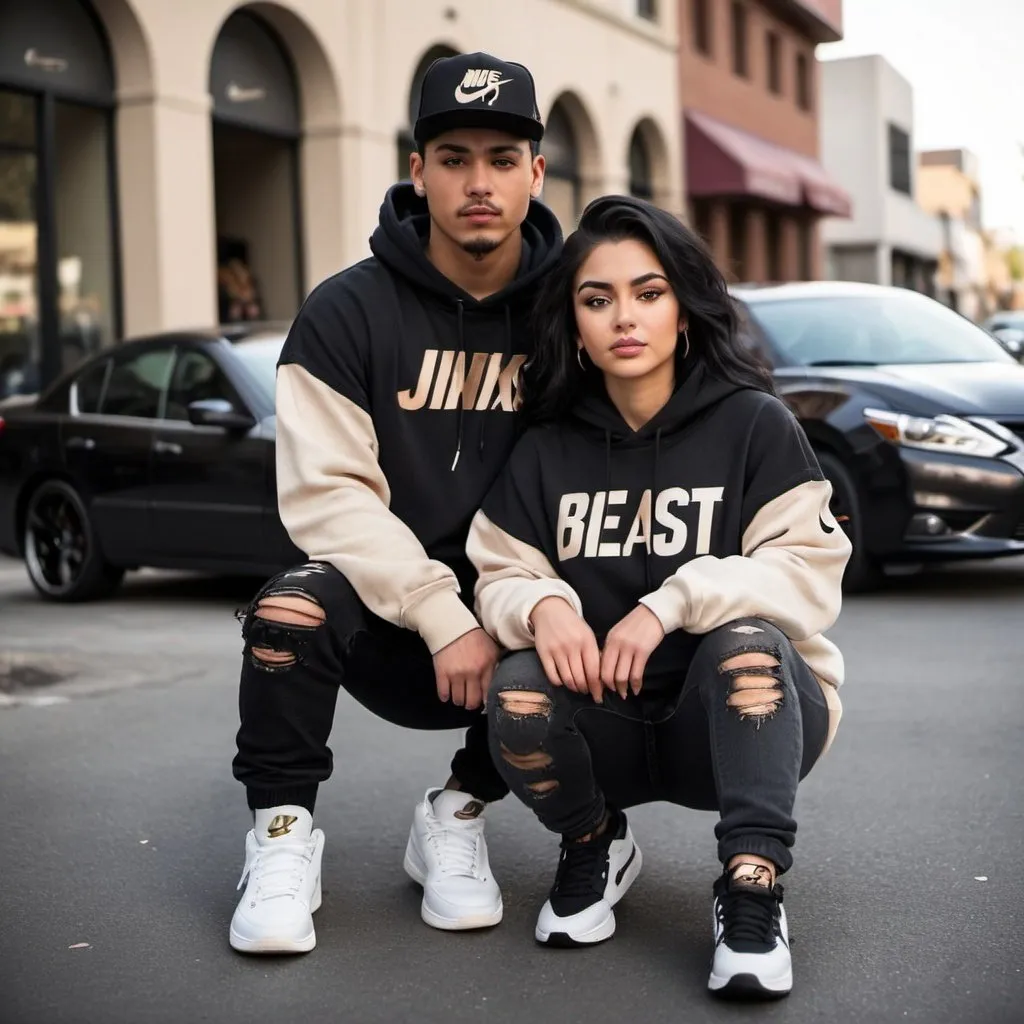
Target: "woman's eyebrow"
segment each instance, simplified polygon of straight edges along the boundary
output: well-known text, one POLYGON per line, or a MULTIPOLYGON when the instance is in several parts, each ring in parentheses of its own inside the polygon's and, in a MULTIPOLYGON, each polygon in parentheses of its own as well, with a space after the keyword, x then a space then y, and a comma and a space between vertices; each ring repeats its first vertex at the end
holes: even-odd
MULTIPOLYGON (((630 283, 630 287, 636 287, 655 279, 660 279, 667 282, 665 275, 658 272, 651 272, 633 279, 630 283)), ((587 280, 580 284, 577 290, 577 294, 586 288, 592 288, 602 290, 611 290, 612 287, 610 283, 592 280, 587 280)))

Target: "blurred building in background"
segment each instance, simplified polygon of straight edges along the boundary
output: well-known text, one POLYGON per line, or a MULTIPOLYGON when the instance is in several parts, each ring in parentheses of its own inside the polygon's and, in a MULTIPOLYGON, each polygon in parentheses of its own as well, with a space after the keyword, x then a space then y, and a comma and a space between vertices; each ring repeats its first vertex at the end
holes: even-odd
POLYGON ((682 215, 684 210, 676 3, 665 0, 266 0, 246 5, 220 0, 0 0, 0 394, 35 389, 83 356, 127 334, 250 318, 290 318, 316 282, 365 255, 385 188, 407 174, 411 124, 423 71, 439 55, 482 50, 529 65, 548 133, 541 147, 549 162, 545 197, 569 230, 586 201, 605 192, 633 192, 682 215))
POLYGON ((819 124, 821 102, 816 44, 837 41, 842 37, 842 0, 679 0, 680 89, 685 121, 685 175, 691 223, 709 240, 718 262, 733 280, 757 282, 803 280, 821 277, 819 223, 825 217, 849 217, 851 210, 849 195, 819 162, 819 124))
POLYGON ((982 209, 977 157, 967 149, 922 151, 919 158, 919 200, 924 208, 939 218, 941 224, 942 246, 936 283, 938 298, 970 319, 979 320, 987 314, 988 271, 985 240, 982 229, 982 209))
POLYGON ((881 56, 864 56, 822 63, 822 162, 852 197, 853 215, 849 220, 832 219, 825 221, 822 231, 827 276, 833 279, 902 286, 934 296, 939 256, 943 248, 943 233, 937 215, 925 211, 917 200, 919 174, 914 146, 913 91, 910 84, 881 56))

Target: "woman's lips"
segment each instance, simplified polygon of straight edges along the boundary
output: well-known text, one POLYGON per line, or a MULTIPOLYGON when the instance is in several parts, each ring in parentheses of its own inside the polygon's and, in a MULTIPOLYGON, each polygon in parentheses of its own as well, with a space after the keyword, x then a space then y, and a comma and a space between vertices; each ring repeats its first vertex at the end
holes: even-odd
POLYGON ((646 344, 634 338, 625 338, 617 342, 613 345, 611 350, 613 355, 620 358, 631 358, 637 356, 647 347, 646 344))

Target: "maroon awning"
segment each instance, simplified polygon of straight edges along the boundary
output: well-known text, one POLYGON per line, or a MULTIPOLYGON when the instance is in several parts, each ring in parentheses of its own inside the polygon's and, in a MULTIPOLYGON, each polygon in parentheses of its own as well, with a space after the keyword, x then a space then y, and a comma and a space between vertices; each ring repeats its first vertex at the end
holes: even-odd
POLYGON ((848 217, 852 209, 849 197, 829 176, 823 167, 815 160, 726 124, 705 114, 689 111, 685 116, 685 133, 688 192, 696 197, 751 196, 794 207, 806 205, 823 214, 848 217))

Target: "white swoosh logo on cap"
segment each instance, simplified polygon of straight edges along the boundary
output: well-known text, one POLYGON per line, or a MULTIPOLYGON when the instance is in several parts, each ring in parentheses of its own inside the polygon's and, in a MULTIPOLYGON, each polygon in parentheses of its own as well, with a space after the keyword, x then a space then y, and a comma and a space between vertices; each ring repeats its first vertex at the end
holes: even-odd
POLYGON ((495 91, 495 99, 497 99, 500 86, 510 83, 512 79, 507 79, 491 83, 484 86, 471 92, 467 92, 463 91, 461 82, 457 87, 454 94, 456 100, 460 103, 464 104, 472 102, 485 96, 491 91, 495 91))

